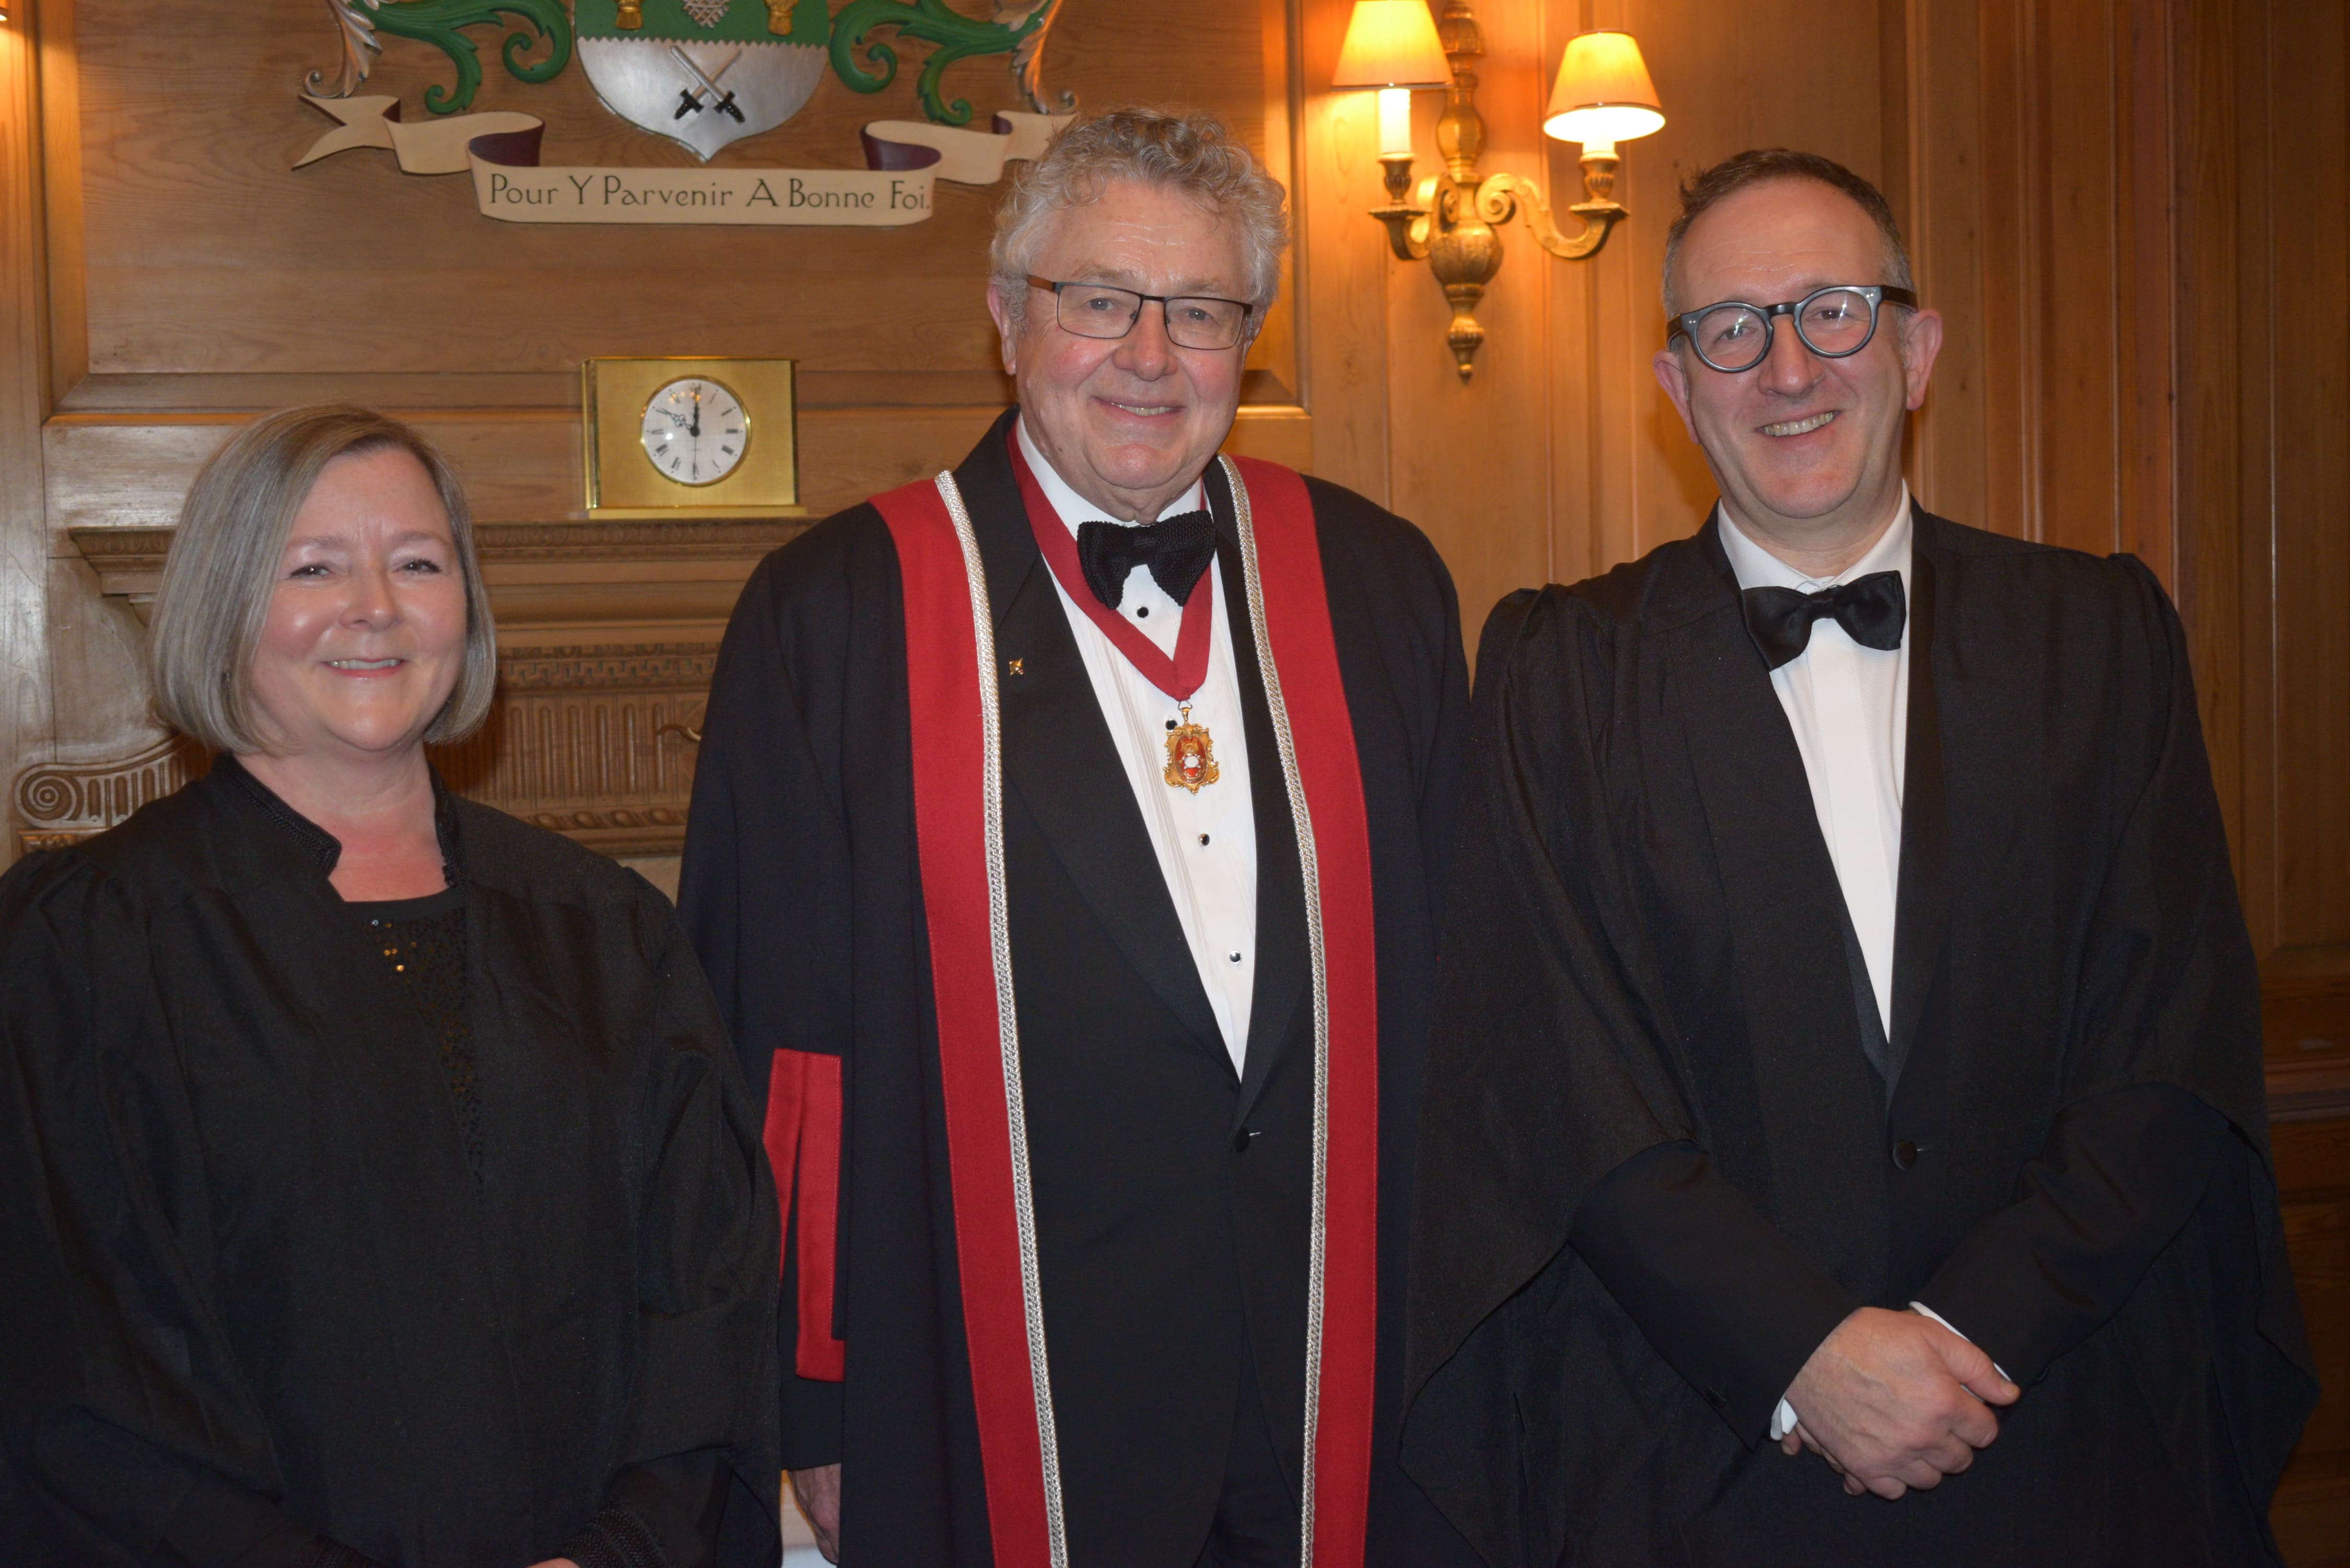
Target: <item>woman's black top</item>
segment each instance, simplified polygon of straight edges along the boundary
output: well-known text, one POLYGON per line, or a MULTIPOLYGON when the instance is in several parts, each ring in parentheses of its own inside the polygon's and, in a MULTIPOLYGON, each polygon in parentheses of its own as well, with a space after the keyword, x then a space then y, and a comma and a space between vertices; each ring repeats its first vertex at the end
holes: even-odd
POLYGON ((327 880, 340 847, 224 756, 205 778, 81 846, 26 857, 0 882, 0 1561, 294 1568, 327 1563, 515 1568, 568 1554, 588 1568, 775 1561, 777 1225, 758 1120, 673 911, 642 878, 556 836, 443 793, 439 817, 449 891, 390 906, 344 903, 327 880))
POLYGON ((469 1163, 478 1184, 482 1168, 482 1138, 478 1085, 470 1025, 465 1006, 466 984, 464 891, 454 884, 439 893, 409 899, 348 902, 346 907, 360 921, 363 940, 379 952, 431 1033, 449 1083, 452 1105, 469 1163))

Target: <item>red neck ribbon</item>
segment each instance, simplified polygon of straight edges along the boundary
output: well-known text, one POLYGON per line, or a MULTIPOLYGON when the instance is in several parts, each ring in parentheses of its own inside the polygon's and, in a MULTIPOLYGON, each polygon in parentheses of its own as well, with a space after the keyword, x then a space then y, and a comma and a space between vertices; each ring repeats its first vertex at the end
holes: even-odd
POLYGON ((1013 463, 1034 535, 1047 564, 1066 596, 1088 616, 1129 663, 1175 702, 1184 703, 1203 683, 1208 670, 1212 615, 1210 584, 1217 573, 1213 562, 1201 576, 1185 603, 1172 659, 1120 614, 1102 603, 1084 576, 1072 533, 1048 499, 1024 455, 1016 429, 1007 434, 1013 463))

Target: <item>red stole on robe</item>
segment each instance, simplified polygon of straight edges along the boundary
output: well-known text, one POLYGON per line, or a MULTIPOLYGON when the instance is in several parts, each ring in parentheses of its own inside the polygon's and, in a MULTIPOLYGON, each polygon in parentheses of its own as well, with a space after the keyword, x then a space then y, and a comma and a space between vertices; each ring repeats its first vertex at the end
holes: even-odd
MULTIPOLYGON (((993 1542, 998 1568, 1066 1568, 1067 1561, 1029 1179, 1003 867, 1001 744, 992 610, 976 539, 951 473, 874 499, 892 535, 903 584, 918 852, 939 1033, 963 1314, 993 1542)), ((1366 805, 1329 617, 1311 500, 1298 473, 1262 461, 1226 458, 1241 543, 1248 615, 1232 622, 1253 637, 1282 766, 1252 773, 1267 788, 1277 776, 1287 787, 1303 875, 1315 1016, 1315 1116, 1308 1291, 1305 1448, 1314 1469, 1302 1515, 1311 1563, 1359 1565, 1365 1547, 1376 1343, 1378 1038, 1372 885, 1366 805)), ((829 1342, 829 1293, 813 1302, 803 1269, 800 1341, 806 1366, 815 1308, 829 1342)), ((801 1208, 804 1260, 811 1217, 801 1208)))

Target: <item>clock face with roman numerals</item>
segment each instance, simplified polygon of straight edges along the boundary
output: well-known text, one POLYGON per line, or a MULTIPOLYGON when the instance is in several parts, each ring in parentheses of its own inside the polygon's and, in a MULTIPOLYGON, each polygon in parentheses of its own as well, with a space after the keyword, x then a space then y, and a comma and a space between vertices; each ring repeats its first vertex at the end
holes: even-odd
POLYGON ((749 419, 738 397, 722 383, 703 377, 685 377, 668 383, 652 394, 642 415, 640 439, 643 449, 655 470, 671 482, 689 486, 708 485, 724 478, 739 465, 747 448, 749 419))

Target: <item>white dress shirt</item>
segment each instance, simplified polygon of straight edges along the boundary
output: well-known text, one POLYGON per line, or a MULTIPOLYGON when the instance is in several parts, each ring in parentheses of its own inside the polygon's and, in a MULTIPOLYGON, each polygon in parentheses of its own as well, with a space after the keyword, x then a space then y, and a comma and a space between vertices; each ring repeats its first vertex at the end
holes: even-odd
MULTIPOLYGON (((1213 616, 1206 678, 1189 700, 1191 722, 1208 728, 1221 778, 1195 794, 1164 783, 1166 732, 1179 722, 1180 706, 1130 663, 1055 576, 1055 588, 1155 851, 1163 878, 1236 1073, 1243 1071, 1254 980, 1257 858, 1248 758, 1228 607, 1216 566, 1210 564, 1203 606, 1213 616)), ((1136 566, 1129 576, 1117 613, 1171 657, 1184 608, 1161 589, 1146 566, 1136 566)), ((1023 418, 1016 427, 1021 450, 1046 498, 1072 535, 1087 520, 1135 525, 1108 516, 1067 485, 1031 439, 1023 418)), ((1204 486, 1197 482, 1161 514, 1205 509, 1204 486)))

